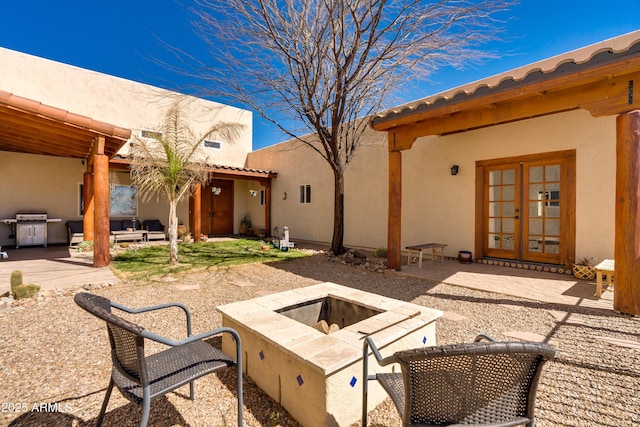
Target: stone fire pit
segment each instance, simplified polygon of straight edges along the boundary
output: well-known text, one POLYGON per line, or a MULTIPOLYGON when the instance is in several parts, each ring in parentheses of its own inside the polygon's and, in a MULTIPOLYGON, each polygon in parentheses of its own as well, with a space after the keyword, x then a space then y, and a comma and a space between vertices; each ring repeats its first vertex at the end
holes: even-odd
MULTIPOLYGON (((403 349, 435 345, 435 320, 442 315, 441 311, 327 282, 217 307, 223 318, 223 325, 237 330, 242 339, 244 370, 262 390, 283 406, 304 426, 345 426, 357 421, 361 416, 363 336, 371 335, 384 356, 403 349)), ((371 382, 369 390, 369 407, 373 408, 385 398, 386 394, 375 382, 371 382)), ((230 337, 223 336, 223 352, 235 357, 235 346, 230 337)), ((391 366, 380 368, 370 354, 369 373, 388 371, 400 368, 391 366)))

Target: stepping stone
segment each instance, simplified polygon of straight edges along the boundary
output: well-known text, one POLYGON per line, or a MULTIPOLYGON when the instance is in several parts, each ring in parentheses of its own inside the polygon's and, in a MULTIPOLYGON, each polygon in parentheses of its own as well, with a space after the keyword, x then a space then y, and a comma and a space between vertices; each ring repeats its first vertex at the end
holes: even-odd
POLYGON ((169 275, 162 275, 164 276, 154 278, 153 281, 158 282, 174 282, 178 280, 176 278, 169 275))
POLYGON ((569 325, 586 325, 586 323, 583 319, 576 317, 576 315, 564 311, 552 310, 547 310, 556 321, 562 323, 569 325))
POLYGON ((640 342, 609 337, 599 336, 595 336, 594 338, 601 341, 621 347, 634 349, 636 350, 640 350, 640 342))
POLYGON ((441 317, 443 319, 451 320, 456 322, 459 321, 465 320, 468 318, 467 317, 458 313, 451 311, 445 311, 441 317))
POLYGON ((243 280, 239 280, 237 281, 229 283, 231 284, 238 287, 248 287, 257 286, 253 283, 248 281, 243 280))
POLYGON ((500 303, 499 306, 507 308, 515 311, 519 311, 524 309, 525 308, 521 305, 516 303, 500 303))
POLYGON ((182 291, 193 290, 199 289, 200 287, 200 285, 196 284, 194 285, 175 285, 175 288, 182 291))

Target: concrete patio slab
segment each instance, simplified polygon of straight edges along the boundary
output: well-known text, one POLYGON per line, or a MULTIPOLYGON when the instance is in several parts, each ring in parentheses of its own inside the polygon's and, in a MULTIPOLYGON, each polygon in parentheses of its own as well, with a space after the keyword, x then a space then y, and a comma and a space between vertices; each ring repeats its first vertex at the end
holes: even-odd
POLYGON ((591 281, 580 280, 571 275, 477 263, 463 264, 447 258, 444 263, 426 261, 421 269, 414 265, 403 265, 400 271, 391 273, 410 276, 484 291, 504 294, 538 301, 578 307, 578 306, 597 309, 613 310, 613 291, 604 291, 600 299, 594 296, 596 286, 595 279, 591 281))
POLYGON ((73 248, 61 246, 46 247, 22 247, 18 249, 7 247, 2 248, 7 251, 9 258, 0 261, 0 294, 10 291, 10 277, 13 270, 20 270, 23 275, 23 283, 39 285, 42 290, 51 289, 77 288, 87 284, 116 284, 120 281, 109 267, 95 268, 92 264, 92 253, 82 253, 73 248))

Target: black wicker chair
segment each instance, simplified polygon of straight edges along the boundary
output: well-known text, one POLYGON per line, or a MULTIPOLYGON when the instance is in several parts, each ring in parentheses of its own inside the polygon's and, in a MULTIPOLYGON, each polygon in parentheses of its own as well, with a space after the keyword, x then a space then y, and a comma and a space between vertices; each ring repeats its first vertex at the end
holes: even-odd
POLYGON ((178 303, 171 303, 138 309, 132 309, 113 302, 103 297, 86 293, 80 293, 75 296, 75 302, 82 308, 106 322, 110 344, 113 365, 111 377, 96 425, 100 426, 104 417, 114 384, 127 399, 142 407, 141 427, 146 426, 149 417, 151 401, 188 383, 190 384, 190 399, 194 399, 194 380, 207 374, 234 366, 237 366, 238 426, 242 426, 242 410, 243 406, 241 344, 239 335, 233 329, 224 327, 192 336, 190 313, 186 306, 178 303), (185 311, 188 338, 177 341, 154 334, 135 324, 112 313, 112 308, 135 314, 166 308, 178 307, 185 311), (229 333, 235 338, 237 361, 233 360, 202 339, 222 333, 229 333), (145 338, 171 346, 170 348, 145 357, 144 348, 145 338))
POLYGON ((428 427, 458 425, 509 427, 525 424, 530 427, 534 425, 535 396, 543 364, 554 357, 556 351, 546 343, 520 342, 498 342, 485 335, 479 335, 473 343, 421 348, 397 352, 392 356, 382 358, 371 336, 365 339, 363 354, 363 399, 362 426, 367 424, 368 380, 378 380, 395 404, 401 416, 404 426, 415 426, 428 427), (401 366, 401 373, 379 373, 375 375, 368 375, 368 346, 381 366, 397 363, 401 366))

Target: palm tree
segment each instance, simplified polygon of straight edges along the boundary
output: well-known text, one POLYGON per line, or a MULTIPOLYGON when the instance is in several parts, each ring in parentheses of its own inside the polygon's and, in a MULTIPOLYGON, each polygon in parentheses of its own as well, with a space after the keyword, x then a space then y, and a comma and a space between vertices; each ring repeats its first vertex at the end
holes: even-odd
POLYGON ((149 200, 154 194, 164 197, 169 203, 168 229, 170 250, 170 264, 176 264, 178 260, 177 227, 178 223, 177 212, 178 203, 186 196, 190 195, 197 183, 206 183, 208 176, 207 168, 209 159, 199 151, 204 140, 213 137, 231 142, 235 141, 244 125, 238 123, 218 122, 202 135, 196 135, 189 125, 184 109, 184 104, 176 100, 168 110, 158 133, 151 139, 136 138, 132 145, 132 159, 130 173, 132 181, 137 185, 143 201, 149 200))

